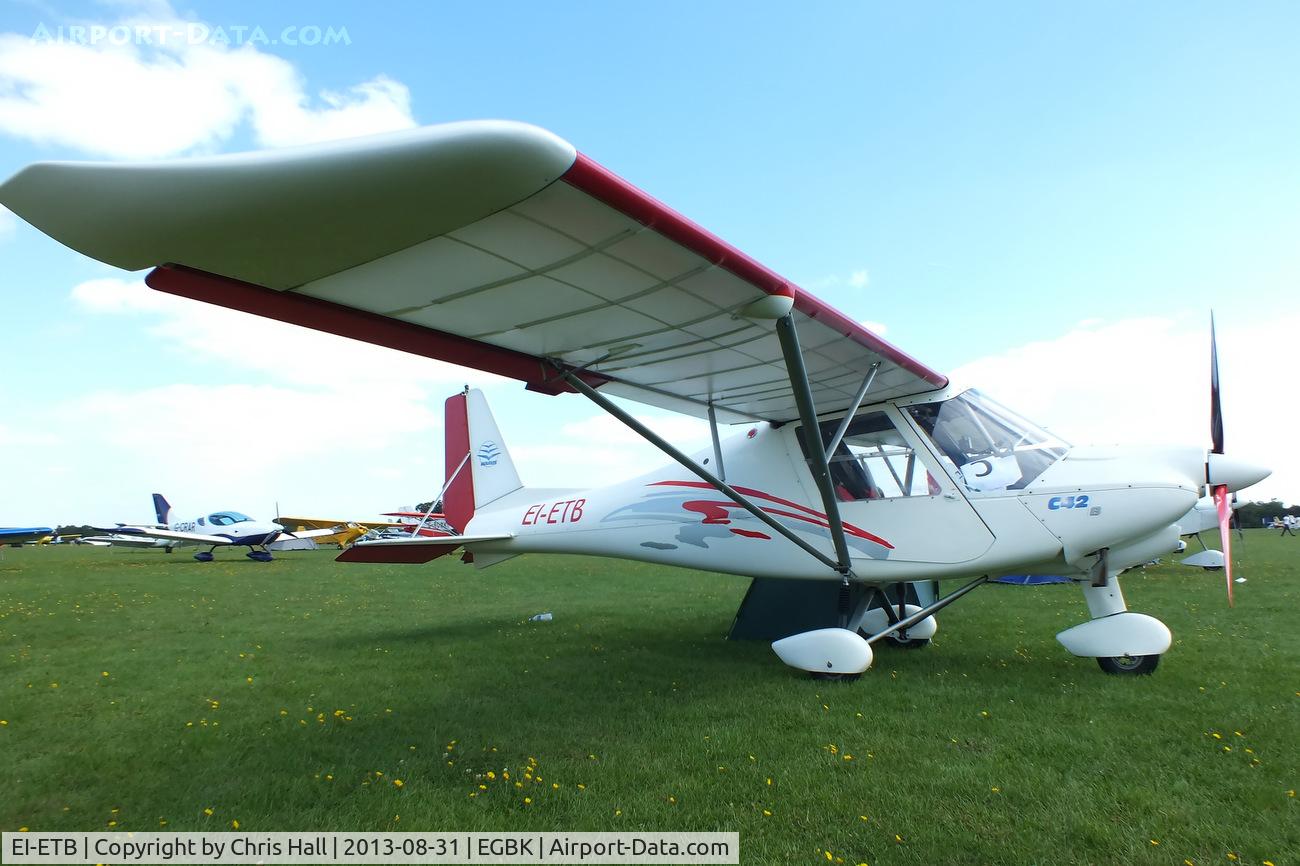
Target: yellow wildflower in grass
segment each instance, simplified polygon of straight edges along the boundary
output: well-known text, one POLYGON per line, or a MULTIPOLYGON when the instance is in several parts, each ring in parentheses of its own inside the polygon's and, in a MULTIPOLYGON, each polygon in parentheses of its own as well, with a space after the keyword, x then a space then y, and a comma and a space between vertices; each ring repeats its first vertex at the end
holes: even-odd
POLYGON ((403 788, 404 784, 403 780, 399 779, 394 779, 393 782, 394 786, 398 788, 403 788))
POLYGON ((901 844, 902 844, 904 840, 901 836, 902 835, 895 834, 894 838, 895 838, 896 843, 901 844))
POLYGON ((1293 798, 1297 795, 1294 789, 1291 789, 1286 792, 1287 796, 1293 798))
POLYGON ((19 828, 18 832, 28 832, 28 827, 24 826, 23 826, 19 828))
POLYGON ((483 784, 479 784, 478 787, 479 790, 487 790, 487 786, 483 784))
POLYGON ((558 790, 560 786, 559 785, 558 783, 553 783, 551 788, 558 790))
POLYGON ((1214 739, 1222 739, 1222 735, 1217 732, 1212 732, 1211 735, 1214 739))
POLYGON ((580 790, 585 790, 586 788, 585 784, 581 783, 577 783, 577 788, 580 790))
POLYGON ((249 685, 250 684, 254 681, 252 676, 248 676, 247 678, 246 676, 246 681, 249 685))
POLYGON ((503 770, 502 775, 503 780, 509 780, 510 776, 508 771, 504 771, 503 770))
POLYGON ((107 826, 109 827, 113 827, 117 824, 116 820, 111 820, 107 822, 107 826))
MULTIPOLYGON (((515 782, 515 787, 521 790, 524 786, 522 782, 518 781, 515 782)), ((553 787, 558 788, 558 785, 553 785, 553 787)))
POLYGON ((1237 862, 1238 858, 1233 852, 1228 852, 1226 856, 1229 861, 1237 862))
POLYGON ((986 710, 982 711, 981 712, 981 717, 988 718, 991 714, 986 710))
POLYGON ((851 761, 855 758, 850 754, 845 753, 841 758, 845 761, 851 761))
POLYGON ((997 786, 992 786, 990 789, 992 793, 1000 793, 1000 788, 997 786))
POLYGON ((163 827, 167 826, 169 822, 168 821, 164 819, 160 819, 159 822, 159 827, 163 827))
POLYGON ((206 816, 213 816, 213 810, 210 806, 206 808, 204 808, 203 813, 206 816))
POLYGON ((762 815, 770 817, 772 814, 772 812, 766 809, 762 809, 762 815))
POLYGON ((833 861, 834 858, 831 852, 828 850, 823 852, 827 861, 833 861))
POLYGON ((496 777, 495 772, 491 771, 487 771, 486 778, 489 780, 494 780, 496 777))
POLYGON ((1158 840, 1154 839, 1150 839, 1150 844, 1153 846, 1157 846, 1160 844, 1158 840))
POLYGON ((1275 865, 1272 861, 1268 860, 1264 860, 1260 862, 1262 862, 1262 866, 1275 866, 1275 865))
POLYGON ((327 781, 332 781, 334 778, 332 774, 326 774, 325 777, 327 781))
POLYGON ((6 720, 0 719, 0 726, 8 726, 8 721, 6 720))
POLYGON ((771 786, 773 783, 773 781, 771 777, 767 777, 766 782, 767 786, 771 786))
POLYGON ((102 671, 101 674, 102 677, 107 677, 109 676, 109 672, 105 671, 102 671))
POLYGON ((867 821, 869 820, 868 816, 864 815, 860 815, 859 818, 863 821, 867 821))
POLYGON ((673 795, 668 797, 668 802, 671 804, 676 804, 676 799, 673 795))
POLYGON ((619 817, 622 813, 622 809, 616 809, 614 813, 615 817, 619 817))
POLYGON ((238 830, 240 827, 239 820, 235 819, 231 821, 231 826, 233 830, 238 830))
POLYGON ((523 801, 525 805, 529 805, 533 802, 532 801, 531 797, 525 797, 523 801))

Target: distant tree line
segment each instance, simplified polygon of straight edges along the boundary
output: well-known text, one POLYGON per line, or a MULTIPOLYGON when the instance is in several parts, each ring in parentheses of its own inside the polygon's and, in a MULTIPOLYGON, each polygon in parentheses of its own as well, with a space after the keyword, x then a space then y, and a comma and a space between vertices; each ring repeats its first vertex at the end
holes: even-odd
POLYGON ((1239 505, 1237 512, 1239 520, 1239 525, 1245 528, 1260 526, 1265 521, 1271 522, 1274 517, 1280 517, 1288 514, 1300 517, 1300 505, 1285 506, 1278 498, 1267 502, 1260 502, 1252 501, 1239 505))
POLYGON ((432 510, 433 513, 443 513, 443 501, 440 499, 435 502, 429 501, 419 503, 414 510, 421 512, 428 513, 432 510))

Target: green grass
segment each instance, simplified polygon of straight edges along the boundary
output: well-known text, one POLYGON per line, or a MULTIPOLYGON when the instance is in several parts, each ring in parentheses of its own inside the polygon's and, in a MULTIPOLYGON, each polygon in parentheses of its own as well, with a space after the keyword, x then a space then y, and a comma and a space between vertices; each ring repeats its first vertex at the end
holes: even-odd
POLYGON ((943 614, 934 646, 920 651, 879 649, 874 668, 856 683, 816 683, 782 666, 764 643, 730 643, 723 638, 747 581, 731 577, 595 559, 526 557, 480 572, 446 558, 429 566, 346 566, 324 553, 287 554, 265 566, 230 553, 208 566, 158 552, 69 548, 5 549, 0 560, 0 828, 41 830, 166 829, 329 830, 738 830, 743 863, 825 863, 825 850, 849 863, 1210 863, 1300 862, 1300 700, 1300 643, 1296 636, 1298 540, 1260 531, 1239 545, 1238 606, 1227 609, 1221 576, 1170 565, 1131 574, 1123 582, 1131 606, 1168 622, 1176 642, 1152 678, 1116 678, 1063 651, 1053 634, 1087 618, 1081 592, 1069 586, 982 588, 943 614), (544 609, 555 612, 550 624, 525 621, 544 609))

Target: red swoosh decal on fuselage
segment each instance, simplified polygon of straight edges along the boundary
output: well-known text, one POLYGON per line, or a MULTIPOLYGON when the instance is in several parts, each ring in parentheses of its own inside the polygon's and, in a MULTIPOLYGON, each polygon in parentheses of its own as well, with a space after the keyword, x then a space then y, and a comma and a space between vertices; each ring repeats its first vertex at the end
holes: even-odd
MULTIPOLYGON (((799 513, 774 508, 762 507, 765 512, 815 524, 822 528, 829 528, 829 523, 826 515, 798 503, 751 488, 740 486, 732 486, 736 491, 744 495, 794 509, 799 513)), ((704 523, 720 524, 730 522, 727 508, 741 508, 738 504, 729 500, 693 500, 684 503, 683 507, 691 511, 702 514, 704 523)), ((848 522, 842 522, 845 532, 859 538, 872 541, 891 550, 895 547, 883 539, 848 522)), ((701 481, 660 481, 647 486, 668 486, 715 490, 712 485, 701 481)))

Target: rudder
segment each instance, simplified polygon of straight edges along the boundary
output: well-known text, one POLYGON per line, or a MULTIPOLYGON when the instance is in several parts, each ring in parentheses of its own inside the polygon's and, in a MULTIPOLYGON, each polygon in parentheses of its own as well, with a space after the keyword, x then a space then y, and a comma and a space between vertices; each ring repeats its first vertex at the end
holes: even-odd
POLYGON ((445 408, 445 476, 449 481, 443 497, 443 512, 448 522, 460 532, 464 532, 475 511, 523 487, 483 393, 477 389, 470 389, 446 399, 445 408))
POLYGON ((159 493, 153 493, 152 495, 157 522, 162 525, 169 525, 171 522, 171 516, 172 508, 163 495, 159 493))

